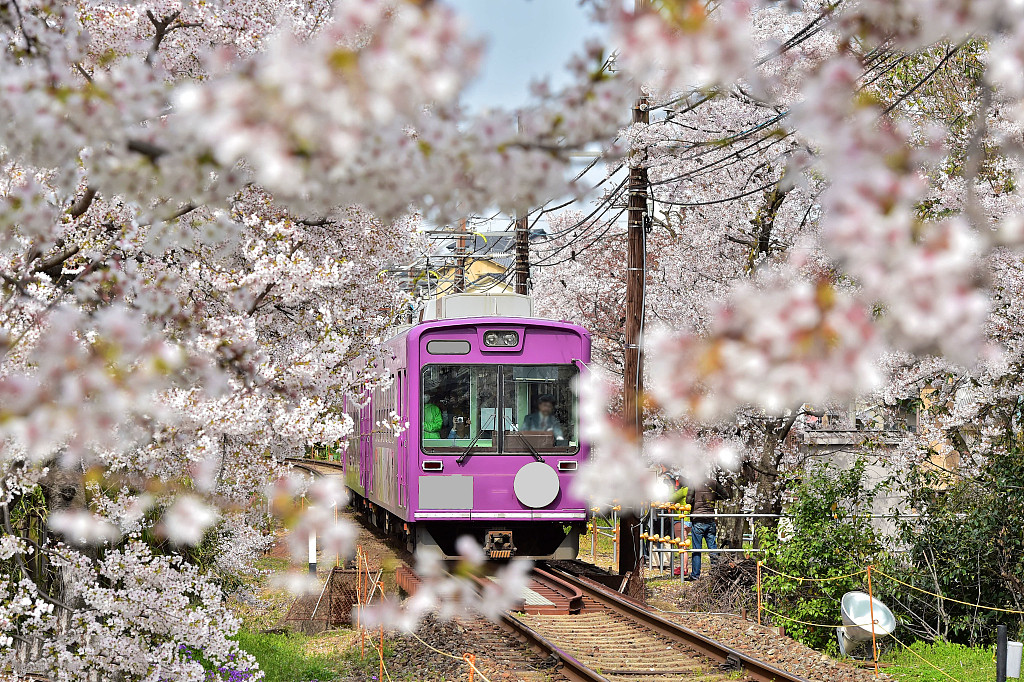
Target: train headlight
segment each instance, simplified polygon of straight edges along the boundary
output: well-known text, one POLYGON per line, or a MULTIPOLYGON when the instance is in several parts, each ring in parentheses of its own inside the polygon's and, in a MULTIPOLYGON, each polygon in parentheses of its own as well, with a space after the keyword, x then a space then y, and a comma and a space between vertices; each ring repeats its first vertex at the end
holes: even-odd
POLYGON ((484 334, 483 340, 486 347, 514 347, 518 345, 519 341, 519 334, 514 331, 489 331, 484 334))

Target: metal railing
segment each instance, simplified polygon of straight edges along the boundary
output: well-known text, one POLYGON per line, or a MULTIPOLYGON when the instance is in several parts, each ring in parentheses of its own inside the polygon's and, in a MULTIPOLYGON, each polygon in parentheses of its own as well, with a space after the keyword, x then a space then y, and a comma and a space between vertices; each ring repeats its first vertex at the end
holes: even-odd
POLYGON ((755 520, 761 518, 779 519, 784 515, 749 512, 731 513, 693 513, 682 510, 682 505, 664 505, 652 504, 648 515, 647 532, 641 535, 642 550, 648 561, 648 569, 651 574, 655 569, 673 576, 678 566, 680 582, 688 575, 687 567, 692 555, 742 554, 749 555, 764 551, 755 547, 756 537, 755 520), (684 522, 699 519, 714 521, 721 518, 741 518, 749 521, 749 531, 741 535, 742 548, 694 548, 689 544, 693 541, 685 536, 692 534, 692 527, 687 529, 684 522))

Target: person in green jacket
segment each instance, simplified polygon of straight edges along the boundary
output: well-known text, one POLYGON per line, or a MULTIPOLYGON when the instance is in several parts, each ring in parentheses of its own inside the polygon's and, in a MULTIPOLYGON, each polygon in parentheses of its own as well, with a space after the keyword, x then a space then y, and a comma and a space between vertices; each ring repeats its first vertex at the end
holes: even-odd
MULTIPOLYGON (((671 480, 675 490, 669 500, 669 504, 685 503, 688 496, 689 487, 682 485, 682 480, 676 476, 672 476, 671 480)), ((691 525, 685 511, 682 520, 677 520, 673 522, 673 536, 685 541, 690 535, 691 525)), ((687 574, 689 565, 689 553, 684 552, 679 555, 681 564, 674 569, 674 575, 687 574)))
POLYGON ((423 409, 423 438, 428 439, 436 439, 441 438, 440 430, 442 429, 443 419, 441 409, 433 402, 428 398, 423 409))

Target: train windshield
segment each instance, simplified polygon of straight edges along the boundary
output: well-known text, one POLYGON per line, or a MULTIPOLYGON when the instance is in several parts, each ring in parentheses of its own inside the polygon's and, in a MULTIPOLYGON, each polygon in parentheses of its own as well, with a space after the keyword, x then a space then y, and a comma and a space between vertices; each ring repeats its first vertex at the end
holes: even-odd
POLYGON ((578 369, 572 365, 507 365, 502 367, 502 401, 505 418, 502 435, 502 451, 507 452, 575 452, 579 447, 578 432, 577 399, 574 384, 578 369))
POLYGON ((426 451, 472 451, 478 453, 510 453, 575 452, 579 448, 577 402, 573 384, 578 371, 573 365, 456 365, 432 364, 424 367, 421 377, 422 395, 422 444, 426 451))
POLYGON ((497 451, 499 376, 498 366, 490 365, 446 365, 432 364, 424 367, 421 377, 422 395, 422 433, 423 445, 426 450, 452 450, 497 451))

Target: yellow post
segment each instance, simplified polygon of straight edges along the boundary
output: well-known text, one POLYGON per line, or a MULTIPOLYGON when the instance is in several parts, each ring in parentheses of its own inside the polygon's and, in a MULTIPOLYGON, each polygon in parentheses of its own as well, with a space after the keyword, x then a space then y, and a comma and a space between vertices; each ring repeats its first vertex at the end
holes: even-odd
POLYGON ((361 614, 363 601, 362 598, 362 573, 360 560, 362 550, 361 546, 357 546, 356 560, 357 562, 357 601, 358 605, 357 618, 357 625, 360 631, 361 640, 360 659, 365 658, 365 632, 361 624, 361 614))
POLYGON ((761 616, 762 612, 762 594, 761 571, 761 566, 762 562, 759 560, 756 565, 757 591, 758 622, 760 626, 762 622, 761 616))
POLYGON ((876 621, 873 614, 873 598, 871 577, 872 565, 867 566, 867 578, 869 598, 869 612, 871 620, 872 644, 874 671, 876 677, 878 674, 878 654, 876 640, 875 628, 876 621))

